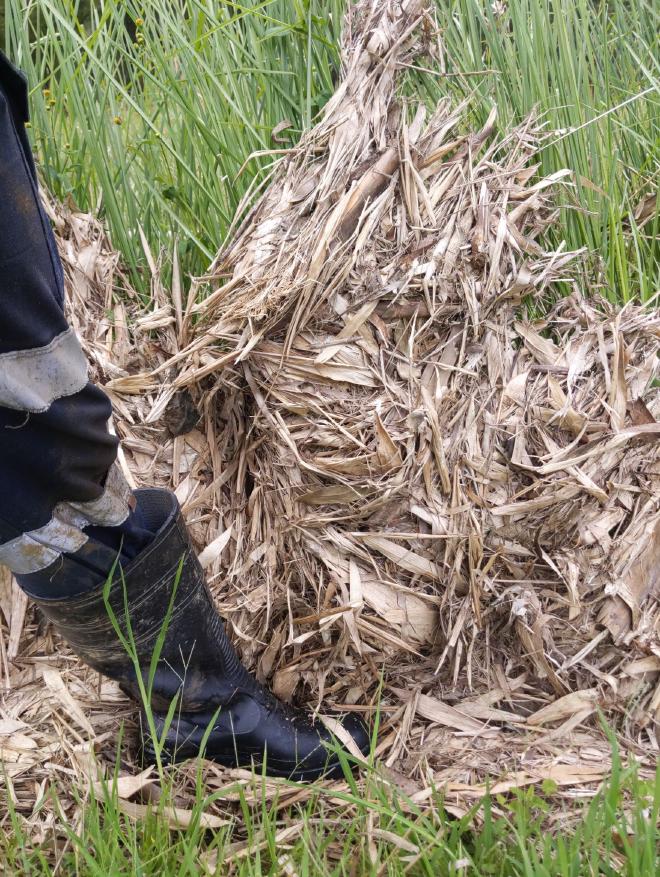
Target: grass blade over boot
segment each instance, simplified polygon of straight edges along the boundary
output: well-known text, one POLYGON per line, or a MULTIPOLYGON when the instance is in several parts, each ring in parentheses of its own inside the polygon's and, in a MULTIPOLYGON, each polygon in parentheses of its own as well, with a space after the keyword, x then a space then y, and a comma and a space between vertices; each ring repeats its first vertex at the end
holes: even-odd
MULTIPOLYGON (((225 765, 264 768, 267 774, 305 780, 343 775, 337 741, 320 721, 279 701, 244 668, 230 642, 207 587, 205 577, 193 549, 175 495, 165 490, 139 490, 134 494, 150 529, 156 534, 152 542, 122 570, 117 570, 110 585, 98 585, 80 596, 62 600, 36 600, 44 614, 84 662, 116 681, 128 695, 140 703, 141 697, 136 668, 139 664, 144 692, 152 669, 150 704, 157 734, 165 736, 161 760, 180 760, 198 755, 205 739, 204 755, 225 765), (176 697, 174 716, 168 719, 168 709, 176 697), (159 657, 154 668, 150 668, 155 649, 159 657), (133 658, 121 642, 128 641, 133 658)), ((366 729, 358 717, 351 713, 340 720, 361 753, 367 754, 370 740, 366 729)), ((46 572, 51 578, 65 576, 76 556, 65 556, 46 572)), ((145 734, 143 749, 146 760, 155 758, 154 742, 145 734)), ((81 573, 79 565, 74 572, 79 580, 81 573)))

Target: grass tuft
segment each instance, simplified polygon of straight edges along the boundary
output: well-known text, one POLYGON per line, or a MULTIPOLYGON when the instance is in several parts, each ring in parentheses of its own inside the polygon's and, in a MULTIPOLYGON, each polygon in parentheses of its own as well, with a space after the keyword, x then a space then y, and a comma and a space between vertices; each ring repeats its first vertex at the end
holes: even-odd
POLYGON ((57 862, 56 873, 98 877, 129 875, 238 875, 244 877, 263 875, 374 875, 442 877, 493 875, 497 877, 578 877, 598 874, 607 877, 650 877, 659 869, 657 827, 660 816, 660 767, 652 779, 642 779, 637 764, 619 765, 601 790, 578 806, 567 798, 565 811, 557 807, 558 789, 542 783, 503 795, 487 796, 459 819, 448 811, 440 791, 421 807, 397 792, 376 773, 370 774, 363 794, 312 788, 302 803, 287 806, 259 792, 261 779, 256 775, 251 791, 237 783, 208 794, 200 771, 187 827, 175 828, 170 816, 181 780, 176 770, 167 771, 156 802, 143 808, 139 819, 120 798, 112 776, 88 791, 79 790, 76 810, 81 820, 70 823, 58 803, 58 789, 54 786, 42 797, 41 806, 53 809, 52 829, 40 841, 32 838, 29 821, 18 814, 11 800, 5 830, 0 835, 0 860, 5 873, 27 875, 52 874, 52 862, 57 862), (226 824, 209 830, 205 817, 221 817, 226 824))

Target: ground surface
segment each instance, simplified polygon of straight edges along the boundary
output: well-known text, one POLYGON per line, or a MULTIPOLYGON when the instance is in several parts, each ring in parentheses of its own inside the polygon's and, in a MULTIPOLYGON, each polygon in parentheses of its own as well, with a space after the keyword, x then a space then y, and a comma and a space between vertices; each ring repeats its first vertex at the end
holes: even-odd
MULTIPOLYGON (((634 744, 625 752, 643 761, 642 769, 611 767, 600 746, 590 750, 595 726, 575 728, 572 752, 550 742, 543 770, 518 776, 479 805, 484 789, 446 799, 446 813, 431 785, 380 769, 359 788, 349 783, 314 792, 270 786, 207 766, 198 782, 194 766, 172 776, 139 775, 126 750, 116 757, 117 721, 131 714, 113 687, 82 671, 51 642, 18 594, 5 590, 3 640, 4 701, 0 728, 5 776, 5 868, 11 873, 41 873, 54 864, 65 873, 197 873, 201 862, 221 874, 227 859, 236 873, 598 873, 653 873, 659 795, 650 736, 647 750, 634 744), (89 785, 97 770, 92 750, 109 777, 116 763, 120 784, 89 785), (161 818, 139 819, 147 802, 160 802, 161 818), (564 840, 564 825, 578 826, 573 841, 564 840), (188 821, 188 829, 171 831, 169 826, 188 821), (582 815, 579 803, 594 802, 582 815)), ((196 5, 190 20, 155 2, 135 12, 137 31, 126 32, 123 11, 111 11, 84 36, 58 3, 45 2, 34 24, 40 47, 29 61, 23 21, 8 19, 9 40, 35 82, 33 132, 46 179, 61 199, 71 194, 79 206, 101 214, 140 294, 158 303, 171 287, 187 289, 187 274, 203 272, 227 230, 241 196, 274 156, 253 159, 237 180, 235 176, 251 152, 289 147, 334 90, 340 5, 320 3, 318 8, 271 3, 245 14, 236 6, 222 20, 196 5)), ((651 53, 658 25, 650 5, 611 5, 608 14, 587 4, 510 4, 492 9, 468 1, 439 9, 447 77, 412 69, 404 89, 425 95, 433 106, 441 93, 470 97, 476 126, 485 120, 493 98, 498 102, 502 130, 539 104, 556 136, 541 154, 543 174, 571 166, 576 176, 553 234, 572 249, 589 248, 585 274, 610 300, 648 299, 657 288, 657 74, 651 53)), ((109 250, 99 251, 82 247, 95 282, 122 285, 109 250)), ((150 449, 137 438, 127 449, 137 478, 154 478, 150 449)), ((159 476, 178 459, 184 481, 186 456, 199 453, 195 438, 168 449, 159 462, 159 476)), ((92 245, 98 232, 80 219, 80 240, 92 245)), ((158 329, 158 310, 143 322, 142 330, 158 329)), ((127 314, 142 306, 134 298, 126 301, 127 314)), ((627 716, 616 719, 625 736, 627 716)), ((101 372, 112 365, 97 359, 101 372)))

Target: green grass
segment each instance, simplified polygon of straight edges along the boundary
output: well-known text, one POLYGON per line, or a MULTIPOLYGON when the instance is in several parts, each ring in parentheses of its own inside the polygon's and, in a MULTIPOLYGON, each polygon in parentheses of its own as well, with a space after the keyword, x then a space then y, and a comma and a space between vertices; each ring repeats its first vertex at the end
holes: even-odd
MULTIPOLYGON (((138 231, 141 226, 154 253, 162 248, 169 259, 176 245, 184 275, 201 274, 227 232, 241 198, 267 180, 275 149, 286 149, 312 121, 334 88, 343 0, 246 0, 244 4, 211 0, 107 0, 79 22, 77 0, 14 0, 6 6, 5 41, 12 56, 26 69, 32 86, 33 137, 45 179, 60 198, 70 194, 82 208, 100 211, 143 293, 148 293, 148 273, 138 231), (272 130, 286 119, 292 125, 273 139, 272 130), (252 159, 239 175, 247 158, 255 152, 269 152, 252 159)), ((475 123, 497 102, 501 129, 535 109, 547 124, 548 140, 540 158, 544 174, 568 167, 576 173, 572 186, 561 189, 564 208, 553 237, 573 248, 587 247, 592 254, 591 277, 612 300, 649 299, 660 286, 658 175, 660 166, 660 66, 658 48, 660 13, 652 0, 512 0, 499 16, 487 0, 437 0, 448 76, 412 71, 404 91, 434 104, 441 95, 470 96, 475 123), (645 200, 649 217, 641 227, 636 216, 645 200)), ((423 55, 415 61, 420 67, 438 66, 423 55)))
POLYGON ((251 161, 239 177, 242 166, 251 153, 289 147, 332 93, 343 4, 334 0, 311 5, 287 0, 252 0, 246 5, 195 0, 186 3, 151 0, 141 3, 114 0, 94 5, 91 17, 84 24, 76 17, 77 3, 60 0, 35 0, 8 6, 5 39, 11 54, 27 72, 31 85, 34 141, 45 180, 60 198, 71 195, 83 209, 97 209, 109 225, 114 243, 132 268, 144 267, 145 259, 137 228, 141 227, 155 253, 163 246, 170 256, 176 240, 184 273, 202 273, 225 235, 244 193, 264 180, 274 157, 271 153, 251 161), (292 125, 273 141, 272 129, 287 119, 292 125), (137 28, 127 29, 127 18, 143 22, 137 28), (30 27, 25 27, 24 11, 28 12, 30 27), (324 13, 317 17, 314 6, 324 13))
POLYGON ((166 817, 178 788, 176 774, 164 777, 161 798, 142 819, 131 818, 123 813, 112 777, 95 793, 80 794, 78 801, 83 817, 80 826, 69 825, 58 799, 71 799, 71 789, 46 788, 34 811, 55 811, 56 821, 41 842, 35 843, 27 820, 11 806, 0 837, 0 872, 15 875, 50 875, 52 862, 58 862, 56 873, 84 875, 160 875, 178 877, 201 874, 200 862, 205 862, 211 875, 284 875, 283 858, 294 876, 405 875, 432 877, 487 875, 502 877, 584 877, 653 877, 659 867, 657 826, 660 815, 660 768, 652 780, 641 780, 636 764, 622 766, 614 749, 614 770, 606 785, 576 813, 575 804, 557 805, 556 788, 551 782, 523 789, 506 796, 487 796, 460 819, 446 813, 440 793, 421 807, 395 792, 374 773, 369 777, 364 795, 354 790, 332 796, 318 788, 301 804, 283 808, 281 799, 264 796, 259 776, 251 789, 236 785, 208 794, 200 771, 194 786, 190 825, 183 830, 170 827, 166 817), (228 822, 225 826, 208 830, 201 821, 204 814, 228 822), (296 827, 281 840, 280 832, 291 826, 296 827), (546 830, 550 818, 556 830, 546 830), (238 791, 237 800, 226 800, 238 791))
POLYGON ((569 249, 585 247, 594 255, 589 265, 591 285, 595 280, 612 301, 647 300, 660 288, 660 202, 657 195, 660 170, 660 7, 651 0, 508 0, 505 13, 498 16, 492 9, 498 4, 476 0, 438 1, 449 77, 415 77, 414 92, 423 88, 431 103, 446 92, 471 99, 476 121, 484 121, 494 101, 498 108, 500 125, 503 129, 535 110, 546 124, 549 137, 540 155, 541 172, 546 175, 567 167, 574 171, 573 187, 562 196, 566 205, 552 235, 555 245, 565 240, 569 249), (635 215, 646 198, 650 217, 641 228, 635 215), (464 75, 481 69, 489 72, 477 75, 464 75))

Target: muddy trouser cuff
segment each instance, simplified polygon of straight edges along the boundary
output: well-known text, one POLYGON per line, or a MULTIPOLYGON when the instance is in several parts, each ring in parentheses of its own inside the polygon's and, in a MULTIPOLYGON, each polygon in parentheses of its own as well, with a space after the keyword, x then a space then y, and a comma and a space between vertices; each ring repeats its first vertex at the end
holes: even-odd
POLYGON ((140 507, 136 506, 122 524, 116 527, 89 526, 83 531, 86 541, 77 552, 63 554, 44 570, 24 575, 16 575, 17 583, 28 595, 37 600, 65 600, 77 597, 100 586, 117 564, 125 565, 145 549, 153 537, 140 507))

